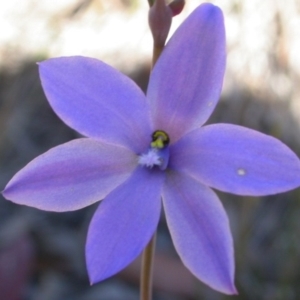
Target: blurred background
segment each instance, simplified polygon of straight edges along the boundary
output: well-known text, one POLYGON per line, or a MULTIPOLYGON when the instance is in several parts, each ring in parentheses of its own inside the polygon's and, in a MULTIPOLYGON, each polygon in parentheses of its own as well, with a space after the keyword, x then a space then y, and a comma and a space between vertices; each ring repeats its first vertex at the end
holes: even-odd
MULTIPOLYGON (((50 148, 80 136, 61 122, 51 110, 41 88, 36 62, 51 57, 70 55, 80 55, 96 57, 114 66, 131 77, 145 90, 150 72, 152 45, 151 36, 147 24, 148 0, 0 0, 0 178, 1 190, 16 172, 32 159, 50 148)), ((300 156, 300 0, 216 0, 211 2, 220 6, 224 13, 226 25, 228 54, 227 69, 221 101, 208 123, 224 122, 243 125, 277 137, 284 142, 300 156)), ((236 284, 240 294, 236 296, 226 296, 212 290, 194 278, 185 268, 177 257, 163 215, 159 224, 154 281, 154 300, 175 300, 194 299, 223 300, 229 299, 298 300, 300 291, 300 189, 291 192, 262 198, 240 197, 223 193, 219 194, 229 216, 235 244, 236 274, 236 284)), ((82 210, 68 213, 50 213, 14 204, 0 197, 0 298, 4 300, 131 300, 139 298, 139 259, 115 277, 90 287, 84 262, 84 247, 87 228, 97 204, 82 210)), ((185 10, 174 19, 171 34, 194 8, 203 2, 199 0, 186 0, 185 10)))

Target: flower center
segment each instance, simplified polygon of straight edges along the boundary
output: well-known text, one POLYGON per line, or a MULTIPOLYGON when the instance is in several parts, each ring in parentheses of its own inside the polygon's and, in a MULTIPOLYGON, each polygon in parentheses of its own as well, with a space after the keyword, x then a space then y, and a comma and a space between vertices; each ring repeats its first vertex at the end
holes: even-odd
POLYGON ((164 131, 158 130, 152 134, 152 138, 151 147, 156 148, 162 149, 163 148, 167 146, 168 146, 169 142, 169 136, 164 131))
POLYGON ((142 154, 138 157, 138 163, 143 166, 150 167, 148 168, 153 168, 154 166, 158 166, 161 170, 165 170, 167 167, 169 159, 169 138, 168 134, 161 130, 156 130, 152 135, 152 141, 149 148, 147 152, 142 154))

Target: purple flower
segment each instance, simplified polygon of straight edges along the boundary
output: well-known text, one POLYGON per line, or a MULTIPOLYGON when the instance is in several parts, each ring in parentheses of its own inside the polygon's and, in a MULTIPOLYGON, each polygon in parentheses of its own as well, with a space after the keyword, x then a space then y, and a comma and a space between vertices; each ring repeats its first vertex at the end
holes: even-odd
POLYGON ((296 155, 282 143, 274 138, 244 127, 226 124, 218 124, 201 127, 208 119, 217 103, 220 95, 225 67, 225 37, 222 12, 212 4, 203 4, 195 10, 179 28, 168 43, 152 72, 146 97, 134 82, 113 68, 96 59, 81 57, 66 57, 47 60, 40 64, 40 76, 45 93, 53 109, 64 122, 88 138, 80 138, 54 148, 36 158, 15 175, 5 188, 3 195, 15 203, 29 205, 40 209, 58 212, 76 210, 104 199, 94 215, 89 228, 86 246, 87 267, 91 282, 94 283, 113 275, 125 267, 139 255, 155 231, 159 220, 162 200, 168 224, 176 250, 184 263, 196 277, 216 290, 229 294, 235 294, 233 244, 227 216, 219 199, 211 188, 241 195, 265 195, 287 191, 300 185, 300 162, 296 155))

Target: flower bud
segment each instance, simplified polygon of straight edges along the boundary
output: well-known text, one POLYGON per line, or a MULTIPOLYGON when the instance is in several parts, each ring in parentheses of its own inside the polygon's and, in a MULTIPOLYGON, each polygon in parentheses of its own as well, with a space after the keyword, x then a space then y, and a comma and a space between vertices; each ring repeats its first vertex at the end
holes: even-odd
POLYGON ((173 17, 181 13, 183 9, 185 4, 185 0, 176 0, 172 1, 169 5, 170 10, 171 8, 172 14, 173 17))
POLYGON ((159 47, 163 47, 167 38, 170 28, 172 20, 173 13, 171 8, 170 7, 166 5, 165 0, 155 0, 155 1, 152 7, 150 8, 149 13, 149 24, 153 37, 154 41, 154 45, 159 47))

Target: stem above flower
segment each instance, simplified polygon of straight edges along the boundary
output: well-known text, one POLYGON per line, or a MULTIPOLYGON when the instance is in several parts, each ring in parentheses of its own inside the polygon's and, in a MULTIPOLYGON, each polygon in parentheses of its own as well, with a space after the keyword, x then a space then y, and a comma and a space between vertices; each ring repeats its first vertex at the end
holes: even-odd
POLYGON ((169 6, 166 4, 165 0, 156 0, 150 8, 149 13, 149 26, 151 30, 153 37, 153 44, 154 42, 153 51, 153 66, 160 55, 164 47, 171 25, 173 13, 169 6))

